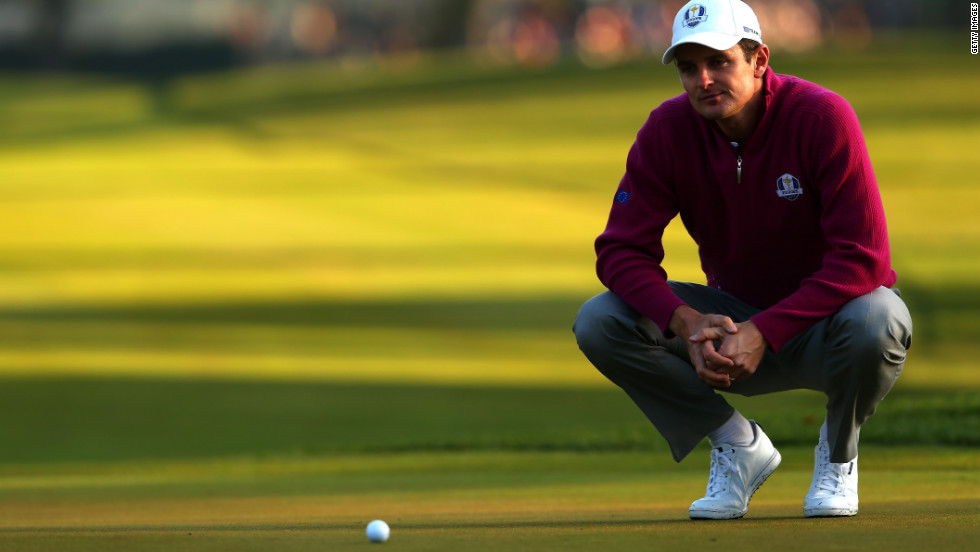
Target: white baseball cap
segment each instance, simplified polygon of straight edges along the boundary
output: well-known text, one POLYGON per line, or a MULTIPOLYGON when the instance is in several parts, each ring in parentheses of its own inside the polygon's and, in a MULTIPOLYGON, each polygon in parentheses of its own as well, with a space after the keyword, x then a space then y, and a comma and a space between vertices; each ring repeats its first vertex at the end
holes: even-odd
POLYGON ((695 43, 717 50, 728 50, 745 38, 762 43, 761 30, 757 17, 752 9, 741 0, 694 0, 686 4, 676 15, 673 24, 673 33, 671 46, 665 52, 662 61, 666 66, 674 60, 676 48, 682 44, 695 43))

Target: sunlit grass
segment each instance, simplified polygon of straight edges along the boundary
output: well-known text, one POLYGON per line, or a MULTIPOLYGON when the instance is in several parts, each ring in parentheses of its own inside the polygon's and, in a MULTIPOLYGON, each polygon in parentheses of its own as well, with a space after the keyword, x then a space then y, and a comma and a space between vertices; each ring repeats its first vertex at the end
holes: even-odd
MULTIPOLYGON (((567 67, 541 74, 424 62, 413 73, 304 65, 183 79, 173 84, 174 113, 152 113, 147 91, 133 85, 68 79, 1 86, 7 115, 46 121, 35 129, 16 124, 2 129, 8 146, 0 154, 0 195, 6 207, 0 221, 0 304, 20 310, 96 305, 141 306, 349 300, 440 300, 565 298, 574 305, 602 289, 594 275, 592 241, 602 229, 632 138, 652 107, 681 91, 671 68, 630 65, 597 73, 567 67), (63 132, 44 126, 60 120, 63 132)), ((847 96, 861 117, 889 218, 894 263, 903 288, 975 295, 980 261, 980 192, 969 175, 980 174, 975 90, 980 78, 922 52, 907 52, 903 62, 922 58, 921 77, 905 84, 901 94, 881 93, 896 64, 872 55, 840 65, 817 57, 779 57, 774 67, 821 82, 847 96)), ((235 336, 268 344, 265 357, 203 341, 185 351, 167 350, 150 336, 161 328, 135 325, 131 341, 147 340, 143 351, 120 350, 109 336, 121 329, 92 320, 83 323, 93 342, 81 349, 58 340, 84 325, 59 326, 56 320, 24 329, 11 320, 11 329, 49 337, 46 347, 6 341, 2 371, 69 373, 234 373, 309 377, 463 381, 546 381, 575 384, 593 380, 560 367, 582 361, 566 333, 575 312, 567 307, 547 331, 525 334, 491 330, 479 336, 483 346, 450 331, 412 329, 410 320, 384 334, 393 344, 413 340, 420 345, 367 356, 376 329, 353 330, 345 339, 305 355, 288 349, 278 338, 292 332, 302 341, 315 339, 294 328, 256 327, 168 328, 172 335, 235 336), (448 350, 453 361, 434 369, 431 360, 448 350)), ((924 315, 927 354, 936 354, 948 327, 958 336, 977 333, 974 311, 946 307, 924 315)), ((675 279, 702 281, 695 246, 676 222, 666 233, 668 273, 675 279)), ((957 375, 972 361, 946 356, 941 363, 957 375)))

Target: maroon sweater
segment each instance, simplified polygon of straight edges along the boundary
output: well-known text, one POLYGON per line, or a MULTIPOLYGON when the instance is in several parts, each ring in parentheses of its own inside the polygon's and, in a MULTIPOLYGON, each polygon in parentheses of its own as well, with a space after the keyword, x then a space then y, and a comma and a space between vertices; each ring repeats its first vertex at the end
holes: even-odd
POLYGON ((697 114, 684 94, 666 101, 650 114, 628 155, 626 171, 616 195, 605 231, 596 239, 597 273, 601 282, 665 331, 672 314, 682 303, 667 286, 662 239, 664 228, 677 214, 698 246, 702 268, 709 284, 763 310, 752 319, 776 352, 796 335, 836 311, 849 300, 897 281, 891 265, 884 211, 861 129, 850 105, 839 95, 801 79, 768 71, 764 83, 765 112, 753 135, 736 149, 714 123, 697 114))

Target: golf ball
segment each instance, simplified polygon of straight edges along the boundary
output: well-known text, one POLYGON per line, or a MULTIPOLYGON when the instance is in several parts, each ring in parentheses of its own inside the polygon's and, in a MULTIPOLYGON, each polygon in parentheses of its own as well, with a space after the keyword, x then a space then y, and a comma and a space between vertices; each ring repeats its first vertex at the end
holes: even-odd
POLYGON ((374 520, 367 524, 366 533, 367 538, 372 542, 380 543, 388 540, 390 533, 390 529, 386 522, 379 520, 374 520))

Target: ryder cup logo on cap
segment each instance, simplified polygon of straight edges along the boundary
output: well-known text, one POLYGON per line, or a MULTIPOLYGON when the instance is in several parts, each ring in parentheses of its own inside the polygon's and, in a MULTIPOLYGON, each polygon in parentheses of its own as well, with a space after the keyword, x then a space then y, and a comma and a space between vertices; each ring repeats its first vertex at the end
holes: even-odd
POLYGON ((691 43, 700 44, 716 50, 727 50, 735 46, 741 39, 749 39, 762 43, 760 24, 754 12, 748 5, 739 0, 700 0, 696 2, 689 2, 677 14, 674 20, 672 41, 662 60, 665 65, 670 64, 674 59, 677 48, 681 45, 691 43))
POLYGON ((693 4, 691 7, 684 11, 684 19, 683 24, 685 27, 692 28, 696 26, 703 21, 707 19, 706 12, 706 8, 700 4, 693 4))

